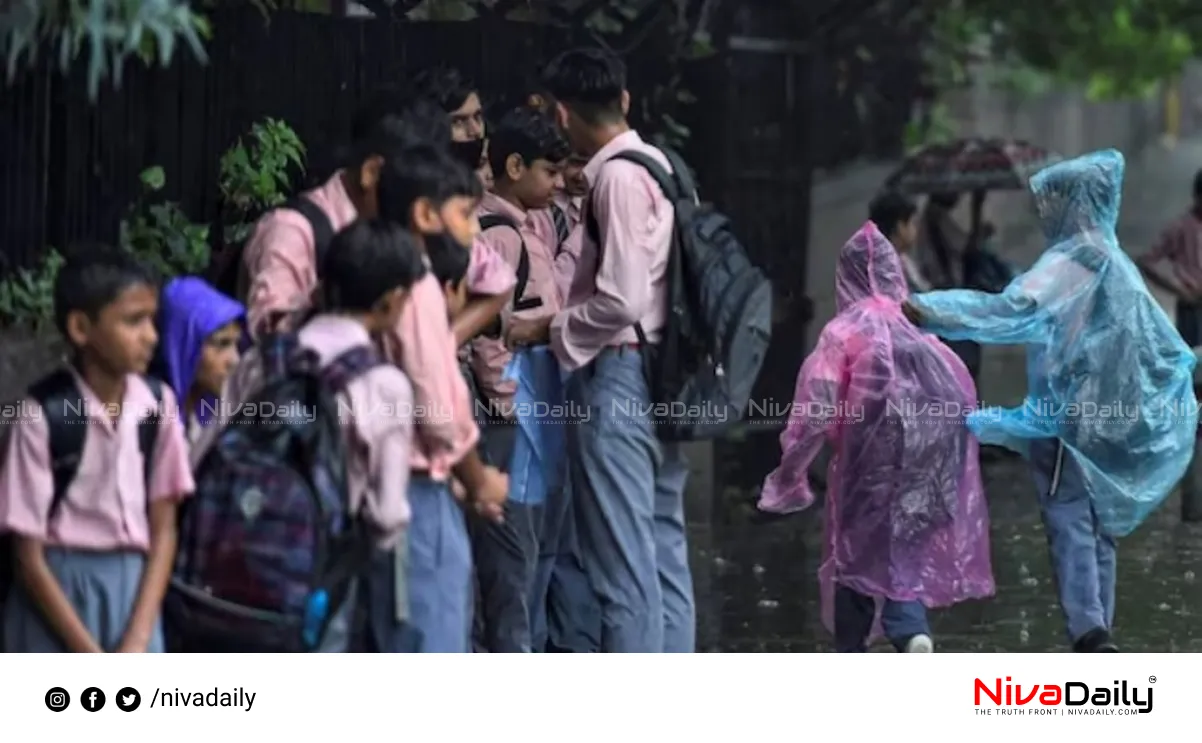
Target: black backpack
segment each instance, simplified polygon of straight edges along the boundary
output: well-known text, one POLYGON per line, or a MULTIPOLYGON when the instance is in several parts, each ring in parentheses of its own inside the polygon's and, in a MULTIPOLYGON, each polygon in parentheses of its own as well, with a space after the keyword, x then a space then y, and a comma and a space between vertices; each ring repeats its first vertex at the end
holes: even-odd
MULTIPOLYGON (((512 310, 516 312, 538 308, 543 304, 541 297, 524 297, 530 274, 530 262, 528 250, 517 223, 509 217, 498 214, 488 214, 479 219, 481 232, 500 226, 508 227, 518 233, 521 243, 519 260, 516 272, 516 282, 513 294, 512 310)), ((499 318, 481 334, 491 338, 499 338, 501 333, 501 322, 499 318)))
MULTIPOLYGON (((326 251, 334 235, 333 225, 324 211, 305 195, 299 195, 272 210, 286 209, 299 213, 306 219, 313 233, 316 255, 316 270, 320 281, 326 251)), ((223 252, 214 265, 210 282, 221 292, 240 301, 245 302, 245 288, 240 280, 243 275, 243 258, 246 246, 245 242, 232 246, 223 252)))
MULTIPOLYGON (((82 397, 74 376, 68 369, 60 369, 49 374, 33 384, 28 390, 27 396, 37 402, 41 409, 48 429, 49 453, 53 482, 53 494, 48 513, 48 521, 55 519, 64 505, 66 493, 77 475, 84 449, 88 428, 82 397)), ((138 429, 139 449, 143 457, 147 487, 150 481, 159 425, 159 415, 151 415, 139 422, 138 429)), ((0 608, 15 580, 13 541, 9 535, 0 535, 0 608)), ((147 375, 144 380, 152 392, 157 406, 161 406, 163 398, 163 382, 147 375)))
MULTIPOLYGON (((627 160, 647 170, 675 208, 675 220, 667 276, 669 309, 661 343, 651 351, 640 323, 634 326, 640 344, 660 438, 671 441, 703 440, 718 437, 743 418, 770 342, 772 313, 770 281, 752 264, 731 229, 730 221, 710 205, 700 203, 690 169, 675 152, 662 149, 674 172, 670 174, 654 159, 639 151, 621 151, 609 159, 627 160)), ((585 229, 595 244, 601 246, 599 225, 590 203, 585 229)))

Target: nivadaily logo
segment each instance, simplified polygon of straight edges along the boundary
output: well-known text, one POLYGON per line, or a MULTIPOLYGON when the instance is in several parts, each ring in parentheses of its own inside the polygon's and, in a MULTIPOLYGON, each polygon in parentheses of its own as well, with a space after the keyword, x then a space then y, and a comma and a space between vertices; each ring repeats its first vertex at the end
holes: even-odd
MULTIPOLYGON (((1137 687, 1125 680, 1112 682, 1114 687, 1092 686, 1083 682, 1071 681, 1061 683, 1024 685, 1012 682, 1011 676, 987 681, 977 678, 974 685, 974 702, 979 714, 988 714, 992 712, 990 705, 998 707, 1003 715, 1021 714, 1120 715, 1151 712, 1153 708, 1153 686, 1137 687)), ((1155 677, 1149 677, 1149 684, 1155 684, 1155 677)))

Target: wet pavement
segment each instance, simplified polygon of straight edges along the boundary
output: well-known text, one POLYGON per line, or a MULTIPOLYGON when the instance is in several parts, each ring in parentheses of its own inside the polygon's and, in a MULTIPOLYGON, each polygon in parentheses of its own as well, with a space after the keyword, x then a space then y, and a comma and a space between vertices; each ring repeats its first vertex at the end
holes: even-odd
MULTIPOLYGON (((728 522, 715 528, 714 549, 706 555, 712 566, 714 599, 706 604, 717 619, 708 629, 710 652, 818 652, 830 650, 830 637, 819 621, 816 572, 820 561, 822 512, 820 508, 768 524, 754 523, 748 500, 728 491, 728 522)), ((930 613, 938 652, 1062 652, 1068 650, 1055 593, 1033 484, 1022 459, 1008 459, 984 465, 992 523, 991 538, 997 593, 992 600, 971 602, 930 613)), ((1125 652, 1202 652, 1202 524, 1181 524, 1178 498, 1173 497, 1133 535, 1120 542, 1115 638, 1125 652)), ((892 651, 886 642, 875 649, 892 651)))
MULTIPOLYGON (((720 444, 715 452, 717 499, 709 532, 694 541, 694 560, 698 581, 699 645, 702 650, 726 652, 817 652, 830 650, 830 636, 820 624, 816 576, 821 548, 822 508, 766 524, 755 522, 753 503, 757 486, 778 453, 775 434, 764 432, 741 444, 720 444)), ((992 600, 971 602, 930 614, 938 652, 1062 652, 1068 649, 1054 588, 1032 479, 1022 459, 1004 458, 987 462, 983 469, 992 522, 991 539, 997 594, 992 600)), ((1179 498, 1174 495, 1135 533, 1119 543, 1115 638, 1124 652, 1202 652, 1202 524, 1181 524, 1179 498)), ((1136 256, 1148 247, 1168 221, 1185 208, 1194 172, 1202 163, 1202 139, 1182 141, 1172 152, 1156 147, 1129 161, 1119 236, 1127 251, 1136 256)), ((987 404, 1015 404, 1025 393, 1024 355, 1020 348, 989 349, 982 369, 981 396, 987 404)), ((1023 268, 1031 264, 1041 248, 1036 238, 1006 247, 1007 257, 1023 268)), ((875 648, 892 651, 885 642, 875 648)))

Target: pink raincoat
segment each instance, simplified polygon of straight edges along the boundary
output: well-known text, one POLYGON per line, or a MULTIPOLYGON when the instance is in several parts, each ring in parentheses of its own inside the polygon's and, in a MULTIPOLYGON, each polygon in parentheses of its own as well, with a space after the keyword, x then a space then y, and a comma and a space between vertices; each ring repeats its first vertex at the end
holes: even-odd
POLYGON ((976 406, 975 383, 959 358, 936 338, 917 329, 900 311, 908 293, 900 259, 884 235, 869 221, 842 248, 836 270, 837 316, 828 323, 799 374, 791 417, 782 438, 782 463, 765 481, 759 503, 761 510, 781 513, 805 509, 815 501, 806 472, 825 442, 834 448, 828 469, 824 553, 819 573, 824 623, 832 629, 835 583, 880 599, 916 600, 931 608, 992 595, 995 589, 990 560, 989 523, 979 467, 977 441, 964 425, 964 416, 976 406))

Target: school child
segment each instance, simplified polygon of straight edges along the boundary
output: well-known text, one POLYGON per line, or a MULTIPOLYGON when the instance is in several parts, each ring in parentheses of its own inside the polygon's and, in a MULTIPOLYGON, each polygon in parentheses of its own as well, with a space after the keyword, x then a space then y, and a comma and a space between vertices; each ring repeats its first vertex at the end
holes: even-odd
MULTIPOLYGON (((330 653, 351 649, 355 609, 365 608, 368 629, 362 642, 368 649, 397 652, 397 628, 404 618, 404 594, 398 604, 393 561, 405 556, 395 549, 409 518, 407 491, 412 427, 413 390, 403 371, 381 359, 371 337, 395 326, 412 284, 426 273, 418 243, 400 227, 386 222, 358 220, 334 236, 323 267, 322 309, 301 322, 295 336, 268 337, 247 355, 228 382, 219 419, 203 433, 200 445, 202 463, 197 471, 198 491, 193 504, 204 516, 184 521, 185 545, 178 561, 172 607, 180 606, 178 626, 188 635, 188 617, 203 617, 202 627, 222 626, 222 632, 192 632, 191 642, 215 649, 266 650, 268 646, 256 645, 264 628, 243 621, 222 606, 246 601, 248 586, 266 587, 267 597, 296 595, 297 591, 282 590, 278 573, 257 573, 264 561, 238 558, 238 548, 251 555, 288 553, 296 544, 251 543, 253 539, 272 540, 272 530, 261 528, 251 535, 229 525, 226 492, 233 472, 235 486, 255 483, 241 480, 251 470, 237 463, 241 453, 256 445, 275 450, 279 440, 245 431, 261 423, 250 411, 268 395, 285 387, 305 354, 312 354, 313 371, 328 385, 337 405, 335 424, 343 431, 342 445, 316 446, 297 461, 277 461, 273 471, 299 471, 330 458, 345 462, 344 491, 328 494, 339 501, 348 519, 363 523, 373 544, 371 568, 364 562, 358 572, 346 569, 362 546, 341 539, 316 554, 304 555, 320 576, 321 590, 328 590, 330 618, 311 649, 330 653), (218 541, 224 545, 221 566, 205 545, 218 541), (203 597, 180 586, 203 585, 203 597), (359 592, 358 581, 368 581, 368 590, 359 592)), ((255 518, 263 520, 299 518, 292 492, 263 487, 255 518)), ((287 612, 265 600, 253 604, 261 611, 287 612)), ((250 459, 259 467, 273 455, 258 452, 250 459)), ((278 626, 270 635, 272 643, 289 629, 278 626)), ((271 483, 288 482, 287 478, 273 476, 271 483)), ((294 541, 299 534, 282 530, 294 541)))
POLYGON ((601 413, 567 427, 570 492, 586 569, 603 603, 602 649, 608 652, 693 652, 695 648, 695 607, 683 515, 683 495, 688 469, 678 445, 659 440, 648 417, 623 413, 651 403, 651 392, 644 373, 644 356, 659 342, 667 317, 667 267, 675 224, 674 206, 645 167, 613 157, 628 150, 646 156, 670 173, 672 167, 664 153, 647 143, 626 122, 630 101, 623 62, 599 49, 580 49, 562 53, 545 69, 542 84, 554 102, 555 116, 574 150, 591 158, 583 173, 591 189, 589 209, 597 224, 596 236, 586 235, 568 300, 553 319, 513 319, 506 332, 512 344, 548 343, 568 377, 568 400, 601 413))
POLYGON ((169 282, 161 292, 157 323, 159 343, 153 368, 154 375, 171 386, 186 416, 184 423, 189 442, 195 442, 203 425, 216 416, 219 397, 226 379, 238 362, 240 349, 245 338, 245 307, 198 277, 180 277, 169 282))
POLYGON ((442 66, 421 71, 413 78, 413 87, 416 95, 433 102, 449 116, 451 128, 451 151, 454 156, 476 173, 484 187, 490 187, 488 181, 492 176, 485 157, 486 141, 486 124, 483 105, 480 94, 474 83, 455 68, 442 66))
POLYGON ((72 349, 69 364, 33 385, 11 432, 0 472, 0 530, 13 545, 2 557, 13 562, 13 581, 4 604, 4 640, 8 652, 162 652, 160 609, 176 549, 176 505, 194 490, 176 397, 170 388, 144 377, 156 343, 154 320, 158 299, 156 280, 124 251, 94 245, 68 256, 54 287, 55 322, 72 349))
MULTIPOLYGON (((485 648, 490 652, 531 652, 530 617, 544 504, 550 483, 542 470, 560 467, 562 444, 550 441, 546 429, 557 427, 548 419, 533 420, 528 403, 562 407, 558 365, 545 347, 537 358, 535 350, 519 350, 520 364, 549 366, 556 390, 540 389, 529 374, 524 379, 510 378, 506 371, 514 357, 499 336, 473 339, 470 348, 470 364, 488 419, 482 432, 490 459, 509 471, 511 486, 503 523, 474 520, 471 525, 481 596, 485 648)), ((535 212, 548 207, 560 182, 559 169, 569 150, 551 118, 523 106, 506 112, 492 131, 490 150, 495 181, 494 192, 484 194, 478 211, 482 229, 478 239, 503 258, 519 277, 512 303, 501 318, 552 316, 561 304, 553 269, 555 246, 544 241, 535 212)))
MULTIPOLYGON (((446 115, 425 101, 386 96, 375 100, 356 118, 353 166, 342 171, 322 187, 307 194, 335 228, 346 225, 357 216, 379 216, 407 226, 425 243, 441 240, 470 240, 475 224, 473 212, 481 190, 477 178, 460 178, 465 168, 444 151, 451 138, 446 115), (383 194, 387 180, 392 195, 383 194), (386 174, 385 162, 393 162, 386 174)), ((427 490, 425 478, 444 484, 452 468, 477 509, 499 512, 507 487, 504 475, 482 463, 473 449, 478 435, 466 389, 455 360, 456 340, 447 324, 445 301, 439 288, 429 277, 418 281, 396 327, 382 338, 384 354, 406 372, 414 389, 415 410, 428 412, 417 420, 417 444, 413 447, 412 466, 422 476, 413 478, 410 488, 427 490)), ((257 332, 272 326, 272 319, 310 303, 317 285, 315 253, 330 230, 315 231, 306 218, 294 211, 280 208, 261 219, 247 251, 248 268, 253 278, 248 304, 251 327, 257 332)), ((426 647, 433 652, 465 650, 467 630, 460 641, 457 633, 443 618, 439 604, 422 599, 411 605, 413 622, 423 632, 426 647)), ((471 335, 492 321, 507 298, 509 286, 498 297, 474 297, 458 320, 471 335)), ((423 508, 440 499, 416 497, 414 540, 420 546, 425 533, 420 531, 423 508)), ((424 596, 439 579, 428 571, 413 590, 424 596)), ((458 511, 445 518, 436 513, 426 521, 435 534, 441 523, 463 518, 458 511)), ((506 276, 480 279, 503 287, 506 276)), ((426 569, 431 563, 418 557, 416 563, 426 569)))
MULTIPOLYGON (((464 514, 451 487, 451 478, 462 483, 473 511, 500 520, 508 488, 507 476, 483 462, 476 447, 479 435, 467 386, 459 370, 456 345, 449 326, 446 298, 437 278, 429 275, 414 285, 411 298, 396 327, 383 336, 385 352, 411 374, 420 411, 423 399, 438 400, 418 422, 418 436, 411 460, 413 474, 408 492, 414 520, 409 536, 408 586, 411 622, 422 633, 425 652, 468 652, 471 628, 472 558, 464 514)), ((480 182, 466 167, 435 147, 417 147, 385 160, 378 189, 381 217, 404 226, 422 241, 428 253, 456 249, 468 255, 479 226, 474 212, 481 196, 480 182)), ((473 310, 470 303, 456 320, 473 310)))
POLYGON ((426 254, 430 272, 442 287, 447 309, 448 318, 451 322, 464 310, 468 301, 467 277, 470 266, 470 254, 457 246, 450 246, 441 243, 427 247, 426 254))
POLYGON ((792 415, 781 438, 782 461, 765 481, 758 507, 779 514, 804 509, 814 502, 807 470, 825 443, 833 447, 827 478, 824 551, 819 573, 824 618, 840 652, 863 652, 876 621, 899 652, 933 652, 933 643, 925 609, 993 595, 994 587, 990 561, 988 517, 974 439, 963 425, 963 413, 975 404, 975 387, 965 366, 948 347, 914 327, 900 310, 909 293, 898 253, 870 221, 845 244, 839 255, 835 278, 838 313, 825 328, 798 376, 792 415))
POLYGON ((967 422, 983 443, 1003 446, 1028 457, 1035 476, 1052 565, 1070 644, 1078 652, 1112 652, 1116 570, 1116 539, 1127 535, 1169 496, 1193 457, 1198 414, 1192 381, 1196 358, 1148 290, 1138 270, 1119 245, 1116 233, 1125 160, 1117 150, 1104 150, 1051 166, 1034 175, 1029 182, 1048 246, 1036 264, 997 294, 966 290, 933 292, 914 296, 906 311, 923 327, 946 339, 1027 345, 1028 394, 1021 408, 973 413, 967 422))

